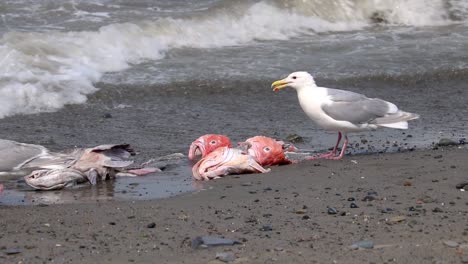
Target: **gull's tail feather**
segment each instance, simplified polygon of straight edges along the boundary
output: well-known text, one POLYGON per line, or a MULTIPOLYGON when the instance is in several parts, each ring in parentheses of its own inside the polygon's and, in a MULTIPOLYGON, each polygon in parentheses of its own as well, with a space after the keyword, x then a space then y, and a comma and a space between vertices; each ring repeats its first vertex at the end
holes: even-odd
POLYGON ((372 123, 378 126, 382 127, 386 127, 400 129, 407 129, 408 127, 408 121, 412 120, 417 119, 420 117, 418 114, 400 111, 398 111, 398 112, 378 118, 375 119, 372 123))

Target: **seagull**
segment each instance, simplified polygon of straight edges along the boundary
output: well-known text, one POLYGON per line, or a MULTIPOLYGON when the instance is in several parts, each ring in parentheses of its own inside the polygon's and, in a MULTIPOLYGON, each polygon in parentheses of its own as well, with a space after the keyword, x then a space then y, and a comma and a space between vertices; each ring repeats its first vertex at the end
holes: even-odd
POLYGON ((294 88, 297 92, 299 102, 303 110, 307 116, 324 129, 338 132, 338 138, 334 148, 331 152, 321 154, 310 158, 311 159, 323 158, 337 160, 342 159, 349 141, 346 133, 374 130, 380 127, 384 127, 400 129, 408 129, 408 121, 419 118, 418 114, 411 113, 402 111, 393 103, 376 98, 369 98, 364 95, 350 91, 321 87, 317 86, 312 75, 305 71, 293 72, 285 78, 272 83, 273 91, 277 91, 283 88, 288 87, 294 88), (339 155, 337 155, 337 149, 341 140, 344 134, 344 142, 339 155))

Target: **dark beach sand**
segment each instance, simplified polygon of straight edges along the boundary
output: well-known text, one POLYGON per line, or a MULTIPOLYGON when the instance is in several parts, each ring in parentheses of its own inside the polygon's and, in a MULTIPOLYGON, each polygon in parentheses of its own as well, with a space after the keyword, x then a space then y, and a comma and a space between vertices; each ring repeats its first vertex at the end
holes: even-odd
MULTIPOLYGON (((207 263, 214 260, 217 252, 233 252, 238 262, 251 263, 410 263, 460 263, 468 260, 468 194, 456 189, 455 184, 468 179, 468 153, 467 146, 432 148, 432 143, 443 137, 457 140, 467 135, 466 72, 453 72, 438 76, 422 76, 418 78, 376 78, 340 81, 318 80, 321 85, 343 88, 392 101, 405 110, 421 114, 422 118, 411 123, 408 131, 385 129, 380 131, 351 135, 352 153, 341 161, 310 161, 295 165, 274 167, 272 173, 235 176, 205 183, 193 183, 190 178, 188 162, 169 169, 160 179, 162 187, 158 193, 144 192, 145 186, 152 189, 159 176, 154 175, 147 178, 119 179, 92 187, 86 185, 78 190, 71 203, 49 205, 40 200, 31 199, 24 203, 33 205, 9 206, 5 201, 10 188, 25 186, 21 183, 9 182, 0 203, 0 263, 207 263), (195 250, 190 247, 190 240, 201 235, 222 236, 243 241, 240 245, 195 250), (350 250, 349 245, 362 240, 372 240, 377 248, 364 250, 350 250), (131 196, 130 187, 140 189, 142 196, 131 196), (456 249, 444 244, 445 240, 460 243, 456 249), (335 207, 338 214, 328 215, 326 207, 335 207), (351 208, 349 198, 354 198, 359 208, 351 208), (181 192, 187 192, 174 197, 159 199, 152 198, 170 196, 181 192), (361 201, 368 195, 374 197, 373 201, 361 201), (124 199, 115 199, 116 189, 124 199), (155 223, 155 228, 147 228, 150 223, 155 223), (401 216, 400 222, 391 223, 401 216)), ((0 137, 23 142, 41 144, 54 150, 124 142, 132 144, 139 152, 135 161, 142 162, 150 158, 177 152, 186 152, 191 141, 205 133, 227 133, 235 142, 257 134, 283 139, 295 132, 305 139, 298 147, 321 150, 333 145, 336 135, 317 128, 305 117, 298 105, 295 92, 291 90, 274 93, 269 88, 270 81, 213 81, 153 87, 117 87, 101 84, 101 90, 90 97, 88 104, 68 106, 57 112, 11 117, 0 120, 0 137)))
POLYGON ((453 147, 434 150, 392 154, 360 155, 347 157, 341 161, 305 162, 299 165, 276 167, 271 173, 228 177, 205 184, 206 190, 153 201, 125 202, 103 202, 65 205, 1 207, 1 216, 0 259, 5 263, 212 263, 218 252, 231 252, 238 258, 237 263, 466 263, 468 254, 468 193, 455 189, 455 184, 467 179, 468 150, 453 147), (243 241, 241 245, 219 247, 204 249, 191 249, 190 240, 201 235, 215 235, 243 241), (376 244, 374 249, 356 250, 348 249, 352 243, 369 239, 376 244), (452 241, 460 244, 459 248, 450 248, 443 241, 452 241), (335 207, 339 213, 333 215, 327 214, 327 207, 335 207), (349 198, 354 198, 359 208, 351 208, 349 198), (401 222, 392 223, 392 217, 405 217, 401 222), (5 255, 10 250, 19 250, 19 254, 5 255), (376 200, 362 201, 369 194, 376 200), (272 231, 261 231, 263 227, 271 227, 272 231), (155 223, 155 228, 147 228, 150 223, 155 223))

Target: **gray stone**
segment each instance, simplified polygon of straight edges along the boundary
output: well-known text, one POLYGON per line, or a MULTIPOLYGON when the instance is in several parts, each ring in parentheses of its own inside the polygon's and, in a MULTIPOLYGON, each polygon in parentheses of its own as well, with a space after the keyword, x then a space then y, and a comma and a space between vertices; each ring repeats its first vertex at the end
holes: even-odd
POLYGON ((236 260, 236 258, 233 253, 229 252, 217 252, 216 255, 216 259, 217 259, 223 262, 232 262, 236 260))
POLYGON ((441 139, 440 139, 437 145, 440 146, 448 146, 459 145, 459 143, 453 140, 447 138, 443 138, 441 139))
POLYGON ((199 236, 195 238, 194 238, 191 243, 191 247, 195 249, 202 248, 204 248, 214 246, 220 246, 229 245, 242 244, 238 241, 224 238, 211 236, 199 236))
POLYGON ((360 241, 353 243, 351 246, 352 249, 364 248, 365 249, 370 249, 374 248, 374 242, 372 241, 360 241))
POLYGON ((446 240, 448 241, 443 241, 444 244, 449 247, 454 248, 458 247, 459 245, 459 243, 454 241, 446 240))

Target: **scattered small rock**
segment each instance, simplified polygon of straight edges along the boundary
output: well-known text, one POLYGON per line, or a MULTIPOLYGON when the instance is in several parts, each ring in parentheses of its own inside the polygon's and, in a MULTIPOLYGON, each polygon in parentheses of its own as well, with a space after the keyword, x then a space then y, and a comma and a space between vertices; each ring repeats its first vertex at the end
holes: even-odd
POLYGON ((351 197, 346 200, 353 202, 351 201, 355 201, 355 198, 351 197))
POLYGON ((406 220, 406 217, 404 216, 396 216, 394 217, 393 217, 389 219, 388 218, 387 224, 391 224, 390 225, 402 222, 406 220))
POLYGON ((438 207, 436 207, 431 211, 435 213, 440 213, 444 211, 440 208, 438 207))
POLYGON ((4 250, 4 253, 7 255, 13 255, 20 254, 22 251, 18 249, 8 249, 4 250))
POLYGON ((337 214, 338 212, 338 210, 337 209, 333 207, 329 207, 327 210, 327 213, 331 215, 337 214))
POLYGON ((251 186, 254 184, 251 182, 245 182, 240 184, 242 185, 240 186, 251 186))
POLYGON ((311 216, 305 215, 301 218, 304 220, 307 220, 311 218, 309 217, 311 216))
POLYGON ((194 249, 202 248, 206 248, 212 246, 218 246, 229 245, 242 244, 238 241, 224 238, 212 236, 199 236, 195 238, 194 238, 191 243, 191 247, 194 249))
POLYGON ((357 249, 359 248, 370 249, 374 248, 374 242, 372 241, 359 241, 354 243, 349 247, 352 249, 357 249))
POLYGON ((359 207, 356 203, 352 202, 350 205, 350 208, 359 208, 359 207))
POLYGON ((406 186, 412 186, 412 183, 408 181, 405 181, 403 185, 406 186))
POLYGON ((383 208, 382 210, 381 208, 381 213, 388 213, 393 211, 393 209, 391 208, 383 208))
POLYGON ((296 134, 291 134, 286 137, 286 138, 289 142, 296 143, 300 143, 304 142, 303 138, 300 136, 296 134))
POLYGON ((375 197, 370 195, 365 196, 362 200, 363 201, 374 201, 375 199, 375 197))
POLYGON ((462 182, 457 184, 456 187, 458 189, 468 189, 468 181, 464 181, 462 182))
POLYGON ((268 225, 265 225, 261 227, 260 230, 261 231, 272 231, 273 230, 272 226, 268 225))
POLYGON ((147 228, 155 228, 156 226, 156 225, 153 221, 151 224, 150 222, 147 226, 147 228))
POLYGON ((437 144, 439 146, 449 146, 458 145, 459 143, 453 140, 446 138, 442 138, 442 140, 441 138, 437 144))
POLYGON ((230 252, 220 252, 216 253, 216 259, 217 259, 223 262, 231 262, 236 260, 236 258, 234 254, 230 252))
POLYGON ((454 241, 446 240, 448 241, 443 241, 444 244, 449 247, 454 248, 458 247, 459 245, 459 243, 454 241))
POLYGON ((113 117, 112 114, 108 113, 105 113, 103 116, 103 118, 112 118, 113 117))

